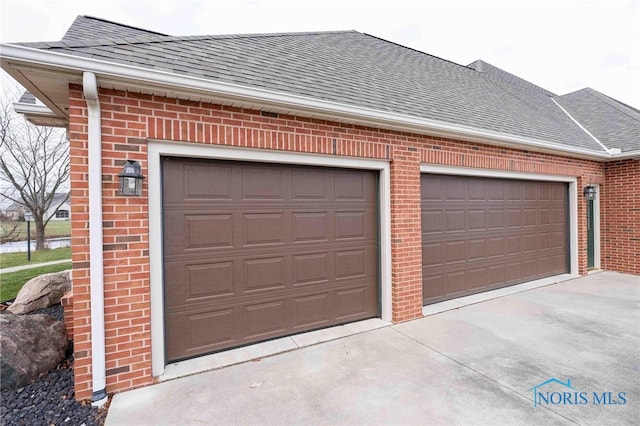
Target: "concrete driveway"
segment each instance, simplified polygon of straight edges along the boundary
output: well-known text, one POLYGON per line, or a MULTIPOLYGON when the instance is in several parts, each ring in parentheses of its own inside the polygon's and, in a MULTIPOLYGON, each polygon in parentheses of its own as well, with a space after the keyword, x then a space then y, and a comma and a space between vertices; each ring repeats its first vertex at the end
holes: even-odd
POLYGON ((604 272, 479 303, 397 325, 382 328, 266 358, 187 377, 116 395, 109 410, 107 426, 123 425, 290 424, 374 424, 387 425, 410 424, 572 424, 615 425, 636 424, 640 416, 640 277, 604 272))

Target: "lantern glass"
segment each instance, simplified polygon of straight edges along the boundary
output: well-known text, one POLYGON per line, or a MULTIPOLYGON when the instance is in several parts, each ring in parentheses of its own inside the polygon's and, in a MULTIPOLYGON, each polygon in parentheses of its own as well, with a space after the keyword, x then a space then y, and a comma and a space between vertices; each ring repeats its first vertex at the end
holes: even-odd
POLYGON ((135 161, 127 160, 122 171, 118 176, 120 180, 120 195, 127 196, 140 196, 142 193, 142 182, 144 178, 141 172, 141 167, 139 163, 135 161))
POLYGON ((584 195, 587 200, 591 201, 595 199, 596 190, 594 186, 586 186, 584 189, 584 195))

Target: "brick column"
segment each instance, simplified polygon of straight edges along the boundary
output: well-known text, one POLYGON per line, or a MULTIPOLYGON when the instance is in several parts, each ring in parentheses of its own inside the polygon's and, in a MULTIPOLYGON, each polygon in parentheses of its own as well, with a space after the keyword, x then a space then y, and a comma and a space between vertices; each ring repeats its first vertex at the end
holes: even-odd
POLYGON ((420 153, 418 148, 409 146, 397 146, 391 148, 391 224, 392 278, 392 322, 401 322, 422 317, 422 258, 421 235, 420 182, 420 153))

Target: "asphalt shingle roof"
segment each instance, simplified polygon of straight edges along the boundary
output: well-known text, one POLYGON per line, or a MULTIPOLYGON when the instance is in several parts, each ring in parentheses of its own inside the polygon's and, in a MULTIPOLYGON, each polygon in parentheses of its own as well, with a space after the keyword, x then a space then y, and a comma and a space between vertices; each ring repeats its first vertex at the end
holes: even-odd
POLYGON ((594 136, 602 143, 609 148, 620 148, 622 152, 640 150, 640 111, 622 103, 590 88, 587 88, 555 98, 557 102, 561 105, 594 136))
MULTIPOLYGON (((554 94, 481 61, 464 66, 369 35, 354 31, 183 37, 167 36, 99 20, 97 25, 89 25, 94 18, 78 17, 61 42, 27 43, 22 45, 61 53, 236 84, 417 117, 558 143, 566 146, 601 151, 602 147, 590 137, 551 100, 554 94)), ((624 137, 632 137, 634 125, 631 120, 624 137)))

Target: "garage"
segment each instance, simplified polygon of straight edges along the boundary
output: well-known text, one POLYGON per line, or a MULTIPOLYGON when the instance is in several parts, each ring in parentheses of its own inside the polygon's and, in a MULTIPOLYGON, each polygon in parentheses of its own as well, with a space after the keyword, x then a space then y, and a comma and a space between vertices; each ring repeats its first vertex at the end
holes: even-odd
POLYGON ((425 305, 568 272, 569 268, 568 249, 568 184, 561 182, 539 181, 423 173, 421 177, 421 200, 423 301, 425 305))
POLYGON ((166 360, 170 362, 292 334, 379 316, 378 256, 378 177, 376 171, 219 160, 162 157, 162 180, 165 342, 166 360))

